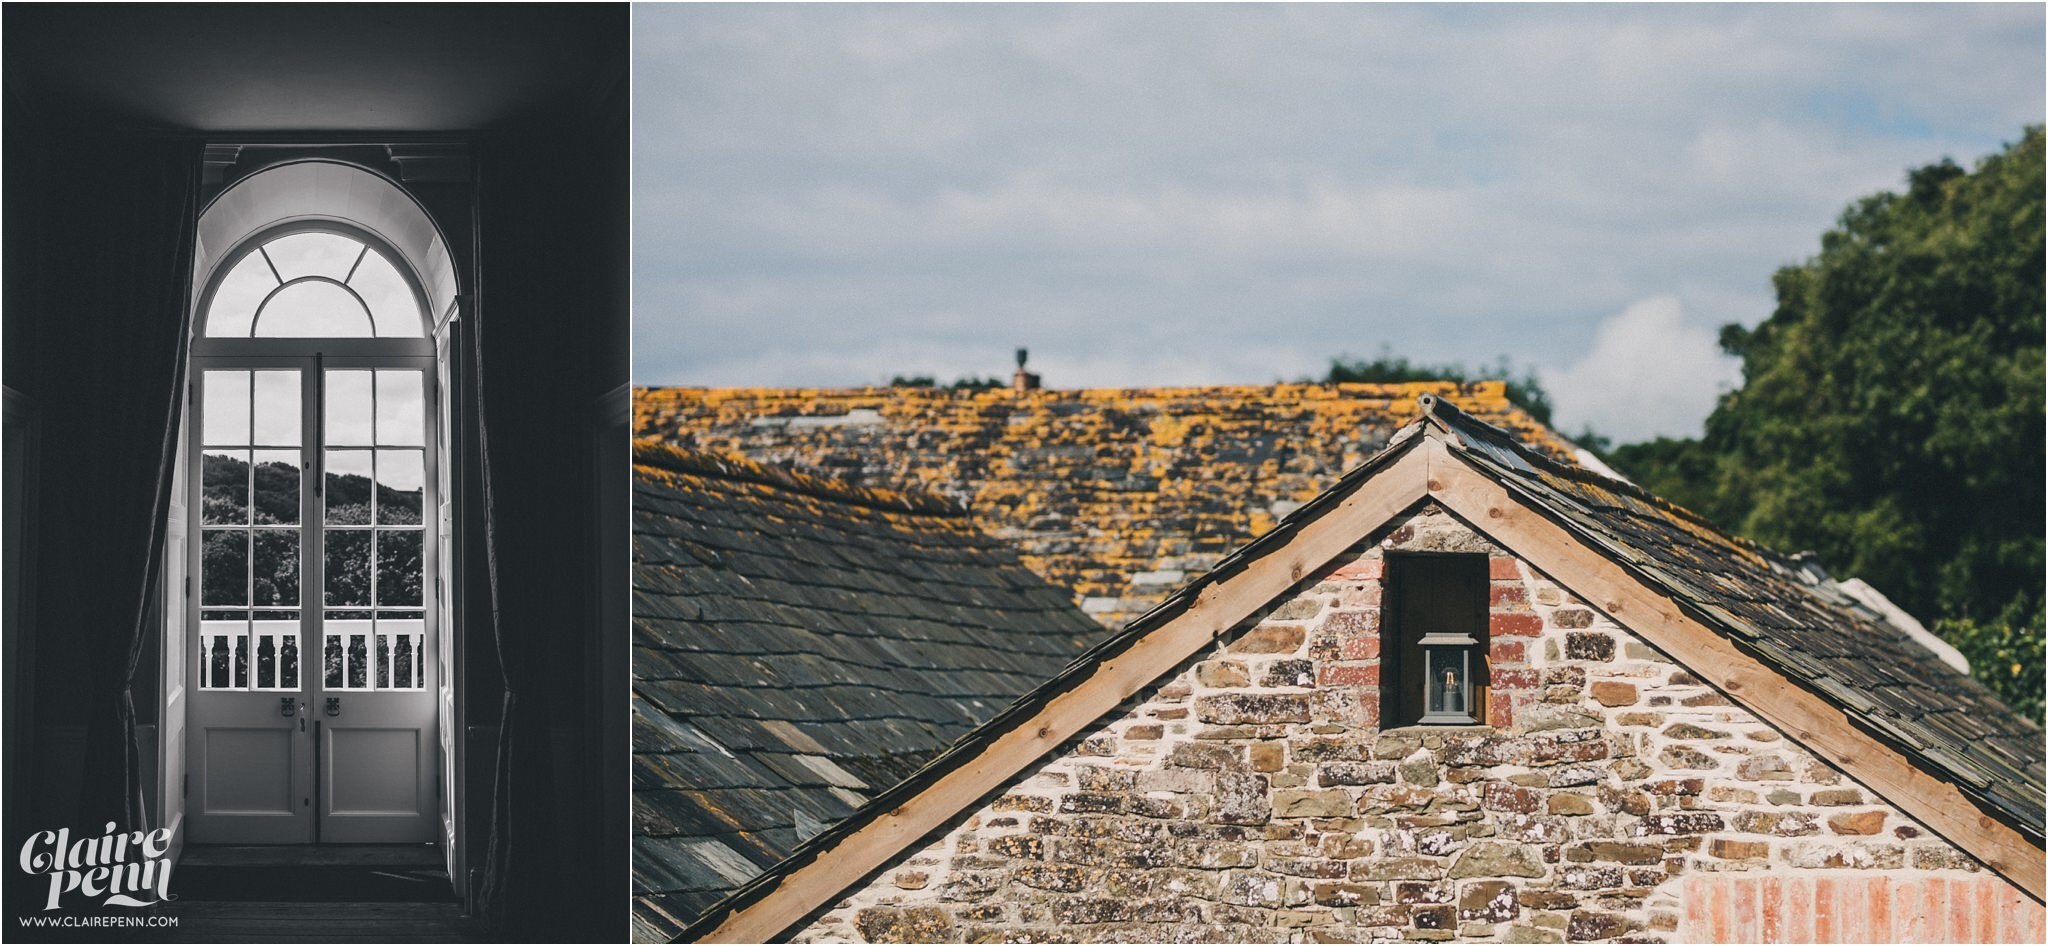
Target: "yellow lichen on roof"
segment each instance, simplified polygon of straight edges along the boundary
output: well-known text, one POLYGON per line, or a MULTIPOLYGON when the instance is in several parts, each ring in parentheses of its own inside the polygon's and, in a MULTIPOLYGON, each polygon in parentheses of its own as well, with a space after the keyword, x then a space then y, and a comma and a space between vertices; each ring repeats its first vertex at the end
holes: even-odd
POLYGON ((635 434, 697 449, 740 455, 767 466, 792 468, 866 487, 934 493, 968 505, 979 527, 1017 546, 1030 568, 1073 591, 1082 607, 1112 627, 1140 614, 1171 591, 1381 448, 1394 431, 1417 416, 1416 398, 1424 393, 1444 397, 1544 452, 1569 460, 1572 446, 1508 401, 1503 382, 1404 384, 1300 384, 1030 391, 916 388, 806 389, 653 388, 635 391, 635 434))

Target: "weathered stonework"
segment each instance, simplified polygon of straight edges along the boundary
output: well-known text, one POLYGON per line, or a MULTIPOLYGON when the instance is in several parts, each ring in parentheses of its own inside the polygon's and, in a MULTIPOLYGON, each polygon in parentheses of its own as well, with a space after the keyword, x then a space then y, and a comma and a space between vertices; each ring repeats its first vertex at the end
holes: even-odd
POLYGON ((1756 938, 1853 940, 1886 935, 2039 942, 2041 907, 1604 616, 1443 512, 1432 507, 1390 525, 1049 758, 1024 771, 1003 793, 797 931, 797 941, 1151 941, 1320 942, 1426 940, 1554 942, 1756 938), (1489 727, 1380 729, 1379 622, 1385 554, 1423 550, 1487 553, 1491 560, 1489 727))

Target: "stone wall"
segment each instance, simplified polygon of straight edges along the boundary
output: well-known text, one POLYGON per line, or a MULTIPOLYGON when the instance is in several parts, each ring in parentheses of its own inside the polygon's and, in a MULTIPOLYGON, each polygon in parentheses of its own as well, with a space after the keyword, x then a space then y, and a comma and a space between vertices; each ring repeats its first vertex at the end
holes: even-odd
POLYGON ((1851 939, 1882 931, 2039 942, 2040 906, 1518 560, 1501 553, 1450 515, 1431 508, 1394 524, 1294 590, 1210 652, 1198 656, 960 820, 936 843, 903 858, 799 932, 798 941, 1265 941, 1456 940, 1518 942, 1756 938, 1851 939), (1490 727, 1379 729, 1379 621, 1384 554, 1418 550, 1482 553, 1491 556, 1490 665, 1490 727), (1992 920, 1950 922, 1965 907, 1992 920))

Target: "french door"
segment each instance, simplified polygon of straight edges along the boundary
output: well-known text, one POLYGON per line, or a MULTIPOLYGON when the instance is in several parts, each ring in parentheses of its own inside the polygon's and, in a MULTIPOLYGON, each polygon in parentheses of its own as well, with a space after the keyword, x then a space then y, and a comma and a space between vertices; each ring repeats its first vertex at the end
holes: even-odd
POLYGON ((432 356, 193 356, 188 535, 186 805, 189 840, 201 843, 409 843, 435 840, 439 819, 436 695, 443 675, 436 581, 439 548, 434 367, 432 356))

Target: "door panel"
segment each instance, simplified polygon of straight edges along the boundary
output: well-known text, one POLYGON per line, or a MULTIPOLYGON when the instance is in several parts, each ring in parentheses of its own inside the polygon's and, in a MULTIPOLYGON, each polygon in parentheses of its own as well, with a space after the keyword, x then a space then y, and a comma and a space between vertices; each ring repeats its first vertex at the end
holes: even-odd
POLYGON ((191 470, 197 471, 186 495, 193 594, 186 603, 182 653, 185 761, 190 787, 186 800, 189 840, 205 843, 305 843, 315 840, 312 734, 305 715, 309 677, 302 666, 304 648, 302 568, 305 542, 304 435, 311 418, 306 392, 308 359, 212 363, 195 360, 196 387, 191 470))
POLYGON ((435 692, 439 682, 433 592, 428 579, 437 537, 429 534, 424 513, 433 508, 428 419, 430 387, 423 365, 414 367, 340 365, 323 370, 322 429, 322 657, 318 700, 320 837, 326 841, 357 843, 428 842, 437 834, 432 755, 436 740, 435 692))

